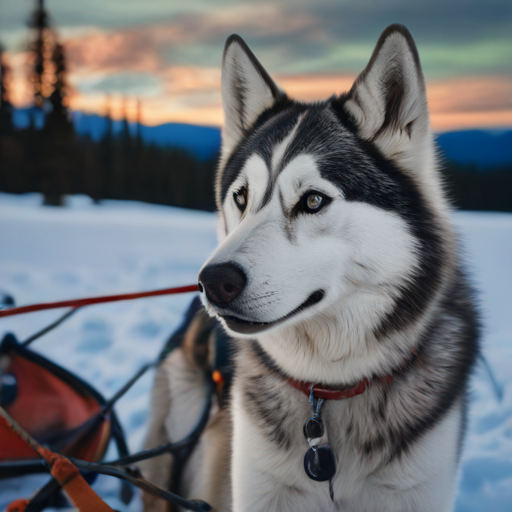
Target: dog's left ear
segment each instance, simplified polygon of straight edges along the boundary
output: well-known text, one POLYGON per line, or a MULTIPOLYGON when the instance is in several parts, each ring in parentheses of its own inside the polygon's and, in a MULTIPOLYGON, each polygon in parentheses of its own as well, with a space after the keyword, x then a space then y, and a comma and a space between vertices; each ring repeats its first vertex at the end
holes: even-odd
POLYGON ((269 75, 240 36, 234 34, 227 39, 224 50, 223 58, 221 83, 222 101, 225 119, 223 133, 223 154, 227 155, 242 138, 247 131, 265 110, 272 107, 278 99, 285 96, 278 88, 269 75))
POLYGON ((409 31, 403 25, 391 25, 382 34, 367 66, 357 79, 346 97, 345 108, 355 121, 360 137, 374 142, 386 157, 393 159, 405 169, 420 171, 423 166, 427 164, 425 160, 431 143, 430 124, 425 85, 417 49, 409 31))

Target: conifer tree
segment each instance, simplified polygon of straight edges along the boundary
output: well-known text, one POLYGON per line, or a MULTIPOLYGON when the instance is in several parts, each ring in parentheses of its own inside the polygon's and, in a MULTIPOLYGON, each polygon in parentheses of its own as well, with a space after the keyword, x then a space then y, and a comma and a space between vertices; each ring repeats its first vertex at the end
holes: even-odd
POLYGON ((44 7, 44 0, 37 0, 35 8, 28 23, 30 28, 34 30, 34 38, 31 44, 31 49, 33 54, 34 64, 30 79, 34 88, 34 92, 35 106, 42 107, 45 101, 45 97, 49 95, 48 90, 51 85, 49 82, 48 71, 49 64, 47 56, 50 42, 49 25, 49 17, 47 12, 44 7))
POLYGON ((72 192, 71 170, 73 166, 73 146, 74 138, 72 121, 68 118, 67 102, 66 67, 64 48, 57 40, 57 35, 50 22, 50 17, 44 6, 44 0, 37 0, 35 9, 28 24, 34 32, 34 38, 31 46, 34 60, 34 67, 30 78, 34 88, 34 100, 36 107, 40 108, 45 112, 46 116, 44 128, 36 136, 37 140, 33 145, 41 147, 41 158, 39 174, 41 179, 40 188, 44 195, 44 204, 51 205, 62 205, 64 194, 72 192))
POLYGON ((113 175, 113 164, 112 160, 113 146, 113 125, 111 109, 111 98, 110 94, 107 94, 106 101, 106 109, 105 116, 106 126, 105 131, 98 145, 99 158, 102 174, 102 182, 100 187, 101 191, 99 199, 112 197, 113 175))
POLYGON ((9 133, 12 129, 12 107, 9 96, 8 85, 8 81, 10 77, 10 68, 6 60, 2 45, 0 43, 0 133, 9 133))

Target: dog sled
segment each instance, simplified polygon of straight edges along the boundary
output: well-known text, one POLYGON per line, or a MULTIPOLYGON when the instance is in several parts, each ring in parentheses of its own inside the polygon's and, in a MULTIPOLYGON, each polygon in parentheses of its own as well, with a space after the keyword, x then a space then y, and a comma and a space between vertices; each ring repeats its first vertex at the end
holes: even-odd
MULTIPOLYGON (((182 467, 198 441, 208 421, 216 387, 228 371, 226 360, 219 360, 213 375, 209 378, 203 410, 191 432, 180 441, 129 454, 122 426, 115 412, 114 406, 141 376, 164 360, 168 354, 181 345, 185 333, 201 305, 197 295, 193 300, 182 323, 169 339, 155 360, 145 365, 113 396, 107 399, 91 385, 71 372, 37 353, 32 348, 35 341, 62 323, 80 308, 93 304, 197 291, 197 285, 147 292, 34 305, 15 308, 13 299, 3 301, 0 317, 62 307, 71 308, 56 321, 21 343, 12 333, 5 334, 0 344, 0 479, 43 473, 49 474, 48 481, 31 496, 16 500, 7 507, 7 512, 37 512, 50 507, 55 508, 70 506, 62 491, 77 509, 83 512, 107 512, 112 510, 95 492, 91 486, 99 473, 121 479, 120 500, 127 505, 133 497, 133 485, 174 505, 200 512, 211 510, 210 504, 200 500, 187 500, 178 495, 180 471, 176 471, 169 490, 159 488, 143 478, 135 463, 170 452, 178 468, 182 467), (116 446, 118 456, 116 460, 103 461, 110 442, 116 446)), ((227 344, 226 336, 219 331, 217 344, 227 344)))

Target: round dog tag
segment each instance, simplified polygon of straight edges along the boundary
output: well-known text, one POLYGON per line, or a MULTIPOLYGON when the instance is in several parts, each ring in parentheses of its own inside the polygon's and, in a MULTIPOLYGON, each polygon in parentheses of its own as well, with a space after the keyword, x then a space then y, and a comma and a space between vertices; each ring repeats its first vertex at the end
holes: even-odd
POLYGON ((327 444, 319 447, 313 446, 306 453, 304 459, 304 465, 305 471, 308 477, 316 481, 326 481, 332 479, 336 472, 336 466, 334 454, 331 448, 327 444))
POLYGON ((315 416, 308 419, 304 424, 303 430, 306 440, 310 439, 314 439, 321 438, 324 434, 324 427, 323 422, 319 416, 315 416))

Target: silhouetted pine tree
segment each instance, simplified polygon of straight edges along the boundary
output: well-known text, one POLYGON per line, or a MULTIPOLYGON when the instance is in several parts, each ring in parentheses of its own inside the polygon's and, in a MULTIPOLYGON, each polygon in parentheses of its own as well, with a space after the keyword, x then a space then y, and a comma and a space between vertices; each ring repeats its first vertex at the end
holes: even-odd
POLYGON ((37 0, 36 6, 29 23, 35 34, 32 49, 34 56, 34 66, 31 78, 34 88, 34 95, 35 105, 46 112, 45 128, 36 132, 34 144, 41 147, 40 175, 41 179, 40 188, 44 195, 44 204, 58 206, 63 205, 63 196, 73 190, 72 172, 74 156, 73 146, 74 140, 73 125, 68 116, 67 102, 66 65, 64 50, 50 24, 50 18, 44 7, 44 0, 37 0))
POLYGON ((113 149, 112 174, 113 180, 112 197, 116 199, 121 199, 130 195, 129 178, 131 172, 131 168, 134 163, 132 157, 132 141, 127 116, 127 108, 126 99, 122 98, 122 115, 120 125, 120 129, 113 141, 113 149))
POLYGON ((45 75, 45 70, 48 66, 48 60, 45 55, 49 42, 47 35, 49 31, 49 17, 47 12, 44 7, 44 0, 37 0, 36 7, 33 12, 28 23, 35 33, 34 38, 31 44, 31 50, 33 54, 34 64, 30 79, 34 88, 34 93, 35 105, 40 108, 44 105, 45 99, 49 94, 47 88, 52 86, 48 81, 45 75))
POLYGON ((142 103, 140 99, 137 99, 136 110, 136 143, 139 148, 141 147, 143 142, 142 139, 142 103))
POLYGON ((55 43, 52 59, 54 64, 55 84, 48 101, 51 108, 46 117, 45 131, 48 143, 50 173, 53 179, 51 185, 45 194, 45 205, 63 205, 63 194, 70 193, 76 189, 72 172, 74 165, 74 131, 72 122, 69 117, 66 102, 67 87, 65 80, 66 69, 64 52, 61 44, 55 43))
POLYGON ((97 150, 99 154, 100 169, 102 174, 101 179, 99 199, 112 197, 113 183, 113 145, 114 141, 113 124, 111 113, 111 99, 110 95, 107 95, 106 102, 106 113, 105 117, 106 123, 106 128, 104 134, 99 143, 97 150))
POLYGON ((10 74, 10 68, 6 60, 2 45, 0 43, 0 133, 9 133, 12 129, 12 107, 9 96, 8 85, 8 81, 10 74))
POLYGON ((17 178, 11 173, 11 169, 19 170, 19 158, 16 158, 19 149, 13 128, 12 121, 12 107, 9 96, 9 91, 8 82, 10 71, 1 43, 0 46, 0 185, 15 188, 23 188, 23 175, 18 173, 17 178))

